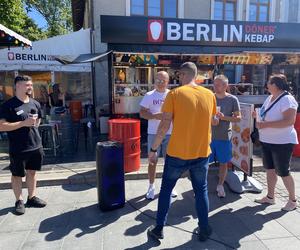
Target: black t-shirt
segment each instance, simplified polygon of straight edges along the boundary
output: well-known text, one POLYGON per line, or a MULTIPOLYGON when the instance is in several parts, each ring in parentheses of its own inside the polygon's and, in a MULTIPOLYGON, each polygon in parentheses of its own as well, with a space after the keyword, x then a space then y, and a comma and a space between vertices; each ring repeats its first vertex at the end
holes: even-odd
MULTIPOLYGON (((32 151, 38 149, 42 147, 41 138, 37 127, 22 127, 12 131, 7 132, 9 140, 9 152, 12 154, 32 151)), ((15 96, 7 101, 1 105, 0 110, 0 119, 4 119, 8 122, 15 122, 22 121, 27 119, 30 113, 38 114, 38 118, 41 118, 41 108, 39 103, 35 100, 31 98, 28 103, 24 103, 15 96)))

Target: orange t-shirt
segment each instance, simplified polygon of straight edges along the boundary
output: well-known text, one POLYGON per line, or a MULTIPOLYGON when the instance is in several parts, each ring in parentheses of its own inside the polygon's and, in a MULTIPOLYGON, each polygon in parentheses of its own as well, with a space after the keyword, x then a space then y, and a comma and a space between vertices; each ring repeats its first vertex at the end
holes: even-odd
POLYGON ((186 160, 195 159, 202 157, 208 157, 211 152, 210 150, 211 134, 211 122, 212 116, 216 114, 216 100, 214 94, 209 90, 201 86, 189 86, 185 85, 170 91, 165 100, 162 108, 162 112, 173 113, 173 129, 166 153, 171 156, 186 160))

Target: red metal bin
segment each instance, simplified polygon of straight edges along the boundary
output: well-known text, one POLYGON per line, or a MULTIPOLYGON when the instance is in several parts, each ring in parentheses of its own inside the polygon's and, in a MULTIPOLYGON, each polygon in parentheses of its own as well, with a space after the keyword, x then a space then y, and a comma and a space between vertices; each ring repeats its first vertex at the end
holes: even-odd
POLYGON ((124 172, 131 172, 138 171, 140 167, 140 156, 141 152, 140 147, 140 120, 134 119, 112 119, 108 121, 109 127, 109 140, 116 141, 120 142, 124 144, 124 172))

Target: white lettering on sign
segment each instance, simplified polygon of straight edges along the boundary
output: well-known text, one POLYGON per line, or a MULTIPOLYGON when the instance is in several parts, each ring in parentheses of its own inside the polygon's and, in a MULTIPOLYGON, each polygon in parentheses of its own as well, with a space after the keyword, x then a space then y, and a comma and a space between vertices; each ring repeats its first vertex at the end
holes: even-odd
POLYGON ((180 29, 180 25, 177 23, 172 22, 168 22, 167 25, 167 40, 179 40, 181 37, 180 29))
POLYGON ((188 35, 193 35, 194 31, 193 29, 195 26, 195 24, 193 23, 183 23, 183 40, 188 41, 193 41, 195 40, 194 36, 190 36, 188 35))
POLYGON ((254 43, 269 43, 274 39, 274 35, 269 35, 253 34, 246 34, 245 37, 245 42, 254 43))
POLYGON ((197 24, 196 39, 197 41, 201 41, 201 37, 203 36, 203 38, 205 41, 209 41, 208 34, 209 30, 210 30, 208 25, 206 24, 197 24))
POLYGON ((220 24, 216 23, 208 24, 204 23, 188 22, 183 23, 171 22, 167 22, 167 32, 166 41, 192 41, 215 42, 219 43, 223 42, 242 43, 244 42, 249 43, 270 43, 275 39, 275 35, 276 26, 272 25, 260 25, 226 24, 220 24))
POLYGON ((234 36, 238 42, 242 42, 243 32, 242 25, 239 25, 239 29, 236 29, 238 28, 234 25, 230 25, 230 42, 234 41, 234 36))
POLYGON ((226 24, 222 26, 217 26, 217 24, 212 24, 211 27, 209 25, 201 23, 184 23, 180 24, 175 22, 167 22, 167 40, 172 41, 177 41, 181 39, 184 41, 202 41, 202 40, 206 41, 223 42, 221 41, 227 42, 229 37, 229 41, 232 42, 236 41, 241 43, 243 39, 243 26, 241 25, 235 26, 237 25, 228 25, 226 24))

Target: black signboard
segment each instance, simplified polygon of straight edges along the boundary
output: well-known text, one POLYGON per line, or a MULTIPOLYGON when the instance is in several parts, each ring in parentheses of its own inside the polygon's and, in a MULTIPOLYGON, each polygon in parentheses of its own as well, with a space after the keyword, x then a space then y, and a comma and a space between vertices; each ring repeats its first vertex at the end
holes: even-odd
POLYGON ((278 23, 230 21, 185 19, 138 17, 112 16, 103 15, 101 18, 101 36, 102 42, 113 44, 142 44, 188 46, 216 46, 229 47, 274 48, 284 48, 288 49, 300 47, 300 32, 296 32, 300 29, 300 24, 294 23, 278 23))

